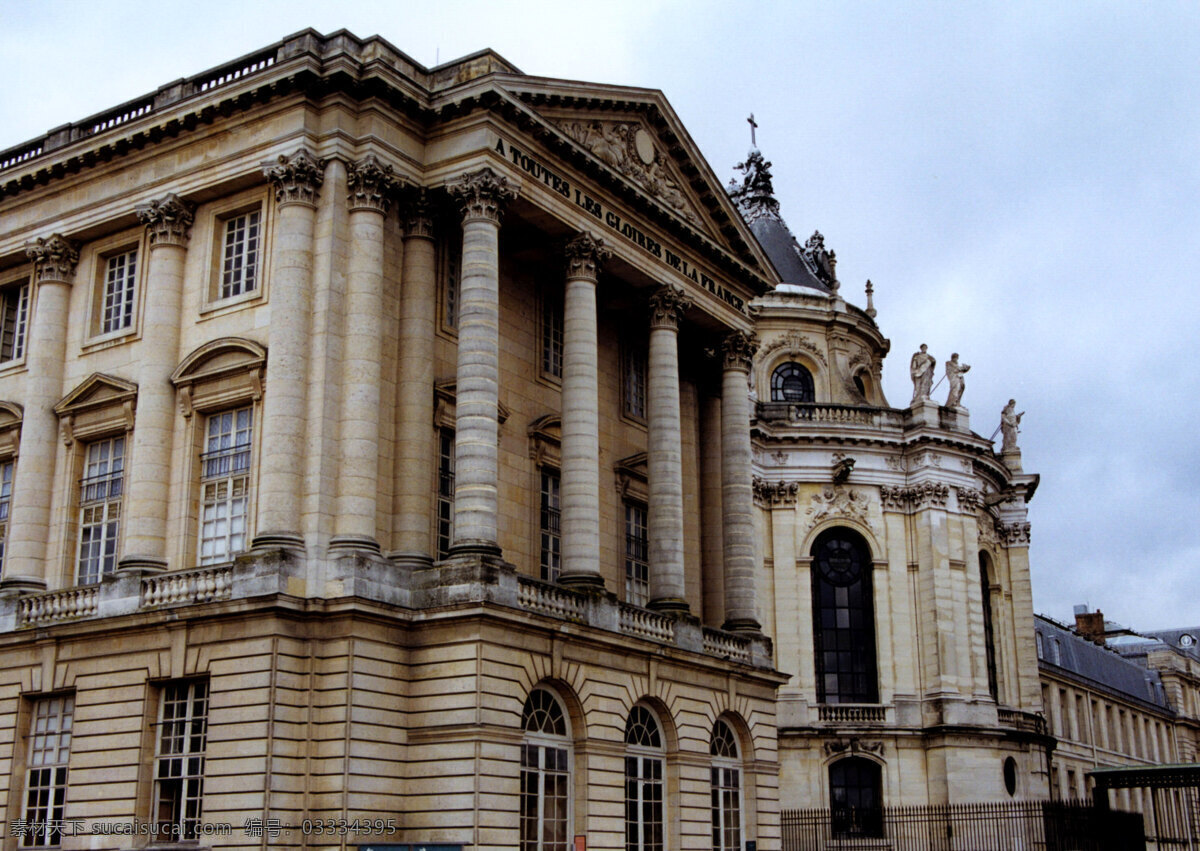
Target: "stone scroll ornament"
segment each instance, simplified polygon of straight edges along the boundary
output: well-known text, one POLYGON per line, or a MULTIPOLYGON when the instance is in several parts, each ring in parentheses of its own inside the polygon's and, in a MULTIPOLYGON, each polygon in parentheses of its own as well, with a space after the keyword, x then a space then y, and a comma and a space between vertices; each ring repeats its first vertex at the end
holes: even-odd
POLYGON ((651 296, 649 300, 651 311, 651 328, 658 327, 677 328, 685 311, 692 305, 693 301, 683 290, 673 285, 665 284, 657 289, 651 296))
POLYGON ((386 214, 399 183, 390 164, 382 163, 371 153, 359 161, 349 165, 347 176, 348 204, 350 210, 369 210, 386 214))
POLYGON ((189 240, 191 227, 194 221, 194 206, 173 193, 169 193, 164 198, 153 200, 136 208, 137 217, 146 227, 151 247, 161 245, 186 246, 189 240))

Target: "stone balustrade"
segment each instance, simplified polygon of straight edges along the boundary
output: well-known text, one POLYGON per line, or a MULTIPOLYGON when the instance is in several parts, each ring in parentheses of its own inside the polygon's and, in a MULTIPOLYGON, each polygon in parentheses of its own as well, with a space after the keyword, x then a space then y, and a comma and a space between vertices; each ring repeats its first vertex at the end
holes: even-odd
POLYGON ((198 604, 228 599, 232 596, 232 565, 187 571, 163 573, 143 578, 141 590, 141 606, 146 607, 198 604))
POLYGON ((53 592, 28 596, 20 598, 18 609, 18 625, 23 626, 36 626, 61 621, 92 616, 98 612, 98 586, 85 586, 64 589, 53 592))
POLYGON ((626 634, 658 641, 671 642, 675 641, 675 622, 672 618, 638 607, 626 604, 621 604, 619 621, 620 631, 626 634))
POLYGON ((1018 710, 999 708, 998 713, 998 720, 1001 725, 1011 727, 1023 731, 1043 735, 1047 732, 1045 719, 1039 715, 1018 710))
POLYGON ((856 425, 879 428, 902 428, 904 424, 903 411, 887 408, 820 403, 759 402, 756 407, 757 418, 764 423, 799 426, 832 424, 845 425, 856 425))
POLYGON ((881 705, 843 704, 821 704, 819 708, 819 721, 840 724, 881 724, 886 722, 887 707, 881 705))
POLYGON ((522 577, 519 586, 518 597, 519 605, 526 610, 568 620, 585 621, 584 599, 579 595, 552 584, 540 582, 522 577))
POLYGON ((706 654, 725 658, 750 664, 752 656, 750 639, 706 627, 703 631, 703 649, 706 654))

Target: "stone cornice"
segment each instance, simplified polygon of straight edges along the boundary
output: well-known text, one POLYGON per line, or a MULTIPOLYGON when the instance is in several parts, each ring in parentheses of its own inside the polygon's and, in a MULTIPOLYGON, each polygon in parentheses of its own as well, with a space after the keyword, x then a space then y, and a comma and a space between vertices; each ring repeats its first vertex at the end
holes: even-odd
POLYGON ((446 187, 459 206, 465 223, 474 220, 483 220, 492 222, 498 225, 502 217, 505 204, 517 197, 517 191, 509 185, 508 178, 495 172, 488 166, 477 171, 464 174, 446 187))
POLYGON ((57 282, 72 283, 79 257, 77 244, 56 232, 45 238, 40 237, 26 244, 25 249, 26 256, 35 264, 35 279, 38 283, 47 282, 57 282))
POLYGON ((169 193, 161 199, 155 199, 136 208, 136 213, 140 221, 146 226, 151 248, 159 246, 175 246, 186 247, 189 241, 191 228, 194 220, 194 205, 182 199, 174 193, 169 193))
POLYGON ((275 189, 276 202, 280 206, 291 204, 301 204, 315 208, 318 194, 323 181, 325 160, 315 157, 304 148, 300 148, 292 155, 279 155, 276 160, 262 163, 263 172, 275 189))
POLYGON ((650 297, 649 302, 651 310, 650 328, 662 328, 677 329, 684 313, 693 303, 691 298, 680 288, 670 284, 663 284, 650 297))
POLYGON ((600 267, 612 256, 603 239, 594 236, 591 232, 583 231, 566 243, 564 250, 566 256, 567 278, 581 278, 597 281, 600 267))
POLYGON ((387 215, 393 196, 399 184, 394 174, 394 169, 390 164, 382 163, 372 154, 368 154, 363 159, 349 164, 347 172, 348 206, 351 212, 363 210, 377 212, 387 215))

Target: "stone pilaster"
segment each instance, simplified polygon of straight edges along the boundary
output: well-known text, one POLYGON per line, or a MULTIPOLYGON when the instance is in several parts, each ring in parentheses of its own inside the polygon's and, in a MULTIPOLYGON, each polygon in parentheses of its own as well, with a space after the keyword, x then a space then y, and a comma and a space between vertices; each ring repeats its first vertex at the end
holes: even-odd
POLYGON ((24 409, 20 450, 14 481, 9 538, 2 587, 6 590, 35 591, 47 588, 46 559, 52 487, 57 478, 55 471, 58 424, 53 408, 63 394, 62 388, 70 291, 78 258, 77 246, 58 233, 26 244, 26 254, 34 264, 34 280, 31 285, 29 302, 32 315, 26 349, 26 371, 24 409))
POLYGON ((432 564, 429 520, 433 512, 435 442, 431 425, 433 416, 433 370, 437 288, 433 221, 423 189, 411 199, 404 216, 404 246, 400 303, 399 346, 397 381, 396 499, 394 509, 396 558, 421 566, 432 564))
POLYGON ((722 409, 722 489, 724 562, 726 617, 724 628, 728 630, 757 633, 761 630, 756 611, 753 509, 753 494, 751 476, 750 410, 748 392, 748 377, 757 346, 752 335, 735 331, 726 335, 723 344, 722 409))
POLYGON ((310 320, 313 264, 313 243, 317 193, 323 181, 324 162, 302 149, 263 164, 264 173, 274 187, 277 213, 271 264, 269 363, 263 405, 263 451, 260 466, 257 525, 253 548, 302 547, 301 504, 308 370, 308 332, 310 320))
POLYGON ((498 234, 504 204, 516 196, 506 178, 486 168, 462 176, 448 188, 461 206, 463 221, 463 238, 456 388, 456 415, 454 537, 452 548, 455 554, 498 555, 498 453, 499 259, 498 234))
POLYGON ((175 417, 175 390, 169 380, 178 358, 184 268, 194 211, 192 205, 172 193, 137 208, 138 219, 146 226, 149 249, 143 299, 142 355, 133 367, 139 389, 136 427, 132 433, 131 464, 126 468, 125 525, 118 569, 139 572, 161 571, 167 568, 166 528, 175 417))
POLYGON ((392 166, 380 163, 372 154, 363 159, 349 166, 347 175, 350 237, 345 300, 340 443, 341 453, 334 535, 330 547, 379 551, 376 533, 379 456, 380 390, 382 372, 384 223, 396 186, 392 166))
POLYGON ((601 240, 584 231, 566 245, 567 266, 564 299, 564 325, 561 432, 562 546, 563 558, 561 580, 564 584, 604 586, 600 572, 599 487, 599 440, 597 303, 596 288, 600 266, 611 254, 601 240))
POLYGON ((679 361, 678 356, 678 329, 683 313, 692 303, 682 290, 670 285, 663 285, 650 298, 651 315, 648 360, 647 406, 648 410, 648 449, 647 456, 649 499, 648 511, 650 608, 685 613, 689 608, 685 598, 684 574, 683 506, 679 361))

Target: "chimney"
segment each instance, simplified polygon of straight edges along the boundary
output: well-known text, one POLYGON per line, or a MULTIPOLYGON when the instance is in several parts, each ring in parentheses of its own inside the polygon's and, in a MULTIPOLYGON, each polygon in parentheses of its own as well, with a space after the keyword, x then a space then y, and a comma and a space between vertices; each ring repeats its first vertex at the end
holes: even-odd
POLYGON ((1087 604, 1074 606, 1076 631, 1083 637, 1098 645, 1105 645, 1105 626, 1102 611, 1089 612, 1087 604))

